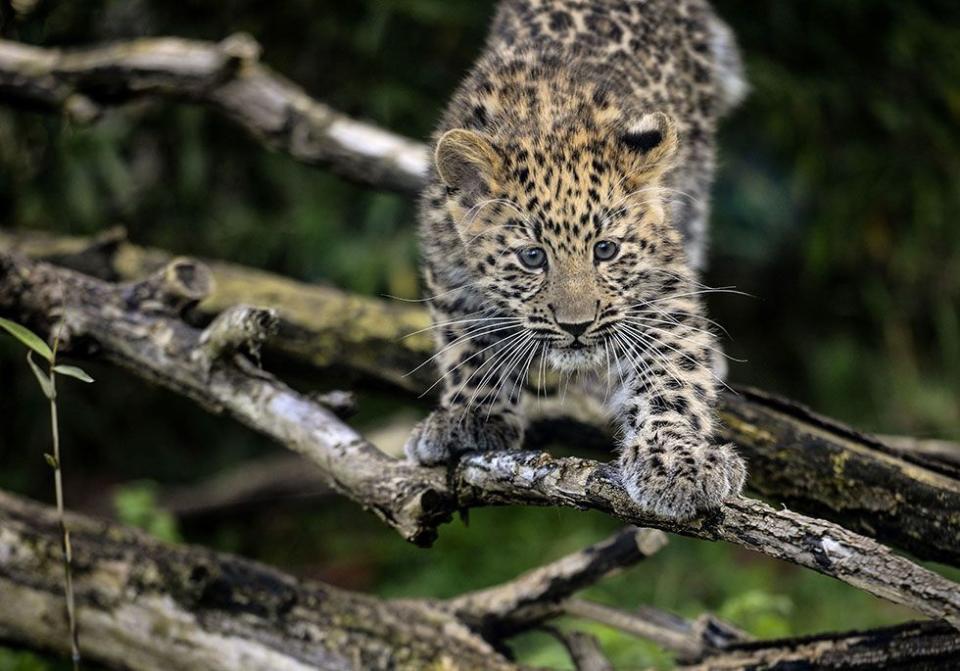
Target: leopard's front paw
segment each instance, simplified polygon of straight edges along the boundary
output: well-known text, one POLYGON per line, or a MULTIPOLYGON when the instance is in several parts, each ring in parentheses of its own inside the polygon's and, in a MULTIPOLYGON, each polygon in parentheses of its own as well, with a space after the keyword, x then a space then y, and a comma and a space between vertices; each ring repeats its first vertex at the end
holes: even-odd
POLYGON ((679 442, 674 445, 625 449, 621 457, 621 468, 624 486, 632 499, 645 511, 660 517, 678 520, 688 520, 720 507, 725 500, 741 493, 746 477, 746 465, 730 444, 720 445, 679 442))
POLYGON ((523 436, 523 427, 516 418, 495 413, 488 416, 486 410, 482 409, 464 412, 460 409, 438 408, 416 426, 405 444, 405 452, 408 458, 422 465, 431 466, 453 461, 465 452, 515 449, 520 446, 523 436))

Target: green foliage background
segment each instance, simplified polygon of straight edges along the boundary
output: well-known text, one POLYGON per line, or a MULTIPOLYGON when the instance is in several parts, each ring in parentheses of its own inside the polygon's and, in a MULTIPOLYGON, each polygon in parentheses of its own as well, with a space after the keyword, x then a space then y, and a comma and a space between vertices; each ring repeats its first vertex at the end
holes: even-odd
MULTIPOLYGON (((732 366, 732 380, 773 389, 868 430, 960 439, 960 6, 956 2, 873 0, 744 3, 720 0, 715 3, 740 38, 752 87, 750 99, 723 125, 721 170, 715 193, 711 285, 735 285, 756 298, 724 297, 711 303, 712 313, 732 332, 727 351, 749 362, 732 366)), ((188 106, 138 102, 90 127, 74 127, 56 117, 0 109, 0 226, 88 235, 122 223, 134 241, 184 254, 217 257, 369 293, 415 296, 418 284, 411 203, 400 196, 372 193, 263 149, 217 116, 188 106)), ((119 509, 124 518, 159 533, 259 557, 304 575, 386 595, 448 595, 503 579, 609 533, 611 522, 599 516, 553 511, 475 511, 469 529, 452 524, 429 553, 406 546, 353 507, 337 501, 310 510, 277 504, 242 520, 222 519, 180 529, 155 506, 155 488, 189 482, 275 449, 255 435, 114 371, 90 366, 97 385, 72 389, 62 402, 68 498, 78 508, 95 506, 98 492, 120 485, 119 509)), ((281 3, 136 0, 41 1, 21 19, 3 1, 2 37, 43 45, 78 45, 131 36, 171 34, 216 40, 243 29, 263 43, 266 62, 337 108, 414 137, 425 138, 451 90, 479 50, 493 3, 479 0, 287 0, 281 3)), ((783 635, 896 621, 906 614, 829 580, 725 547, 677 540, 654 560, 596 588, 594 597, 625 606, 649 603, 692 616, 710 608, 761 636, 783 635)), ((0 337, 0 486, 47 499, 45 407, 14 344, 0 337)), ((622 668, 669 664, 668 656, 604 630, 602 637, 622 668)), ((525 661, 563 664, 555 644, 534 634, 516 644, 525 661)), ((0 649, 0 670, 55 668, 41 658, 0 649)))

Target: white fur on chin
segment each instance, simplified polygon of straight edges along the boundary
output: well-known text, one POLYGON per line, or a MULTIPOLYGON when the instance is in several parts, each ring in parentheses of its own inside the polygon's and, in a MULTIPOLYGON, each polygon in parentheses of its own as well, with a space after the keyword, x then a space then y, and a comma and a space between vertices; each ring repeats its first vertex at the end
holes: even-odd
POLYGON ((593 346, 578 350, 566 349, 551 349, 547 355, 547 363, 555 370, 559 372, 572 372, 596 369, 602 365, 604 360, 604 349, 593 346))

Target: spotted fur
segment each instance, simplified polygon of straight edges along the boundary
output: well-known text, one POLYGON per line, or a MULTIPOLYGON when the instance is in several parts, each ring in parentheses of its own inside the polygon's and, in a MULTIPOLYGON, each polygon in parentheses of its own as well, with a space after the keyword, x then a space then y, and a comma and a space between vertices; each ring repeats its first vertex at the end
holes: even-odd
POLYGON ((625 487, 640 507, 663 516, 688 519, 741 490, 746 468, 733 449, 714 440, 716 379, 710 365, 717 347, 702 308, 697 273, 704 258, 707 199, 714 163, 715 122, 744 92, 737 53, 730 32, 703 0, 503 0, 484 53, 453 98, 436 134, 435 172, 421 202, 421 230, 424 271, 436 328, 442 391, 440 407, 416 429, 407 444, 407 455, 423 464, 442 464, 464 451, 508 449, 519 446, 525 429, 519 399, 529 371, 549 367, 581 379, 605 401, 621 430, 620 464, 625 487))

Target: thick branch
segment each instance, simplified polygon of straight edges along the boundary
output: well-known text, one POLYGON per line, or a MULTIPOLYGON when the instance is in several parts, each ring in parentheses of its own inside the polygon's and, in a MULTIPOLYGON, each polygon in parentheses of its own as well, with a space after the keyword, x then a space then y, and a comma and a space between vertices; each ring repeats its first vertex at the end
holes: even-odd
POLYGON ((200 334, 173 315, 145 312, 127 299, 137 293, 138 285, 112 285, 69 271, 0 254, 0 310, 14 313, 49 331, 53 318, 66 325, 67 344, 93 341, 106 357, 140 375, 197 400, 209 408, 226 413, 311 459, 319 466, 335 489, 370 509, 412 541, 426 544, 435 537, 437 525, 458 509, 488 505, 530 505, 563 506, 603 511, 633 525, 656 528, 708 540, 724 540, 831 575, 876 595, 960 626, 960 586, 897 555, 874 541, 835 525, 747 499, 732 500, 714 518, 681 524, 646 517, 637 510, 621 485, 616 468, 593 461, 526 452, 468 455, 449 472, 418 467, 386 457, 324 407, 265 374, 255 374, 226 360, 208 370, 196 363, 200 334))
MULTIPOLYGON (((299 671, 357 669, 418 671, 435 668, 466 671, 516 668, 444 610, 423 602, 387 602, 316 583, 305 583, 250 561, 195 548, 164 545, 140 533, 73 515, 69 521, 72 534, 79 622, 84 656, 117 668, 150 671, 189 669, 195 671, 299 671)), ((0 492, 0 604, 17 607, 0 607, 0 640, 65 652, 68 641, 63 606, 60 537, 54 510, 0 492)))
MULTIPOLYGON (((960 467, 929 455, 888 447, 878 440, 769 395, 747 390, 738 395, 726 393, 720 402, 728 438, 736 442, 751 466, 750 488, 805 512, 822 516, 926 558, 960 565, 960 467)), ((211 316, 239 303, 265 304, 278 310, 281 332, 266 347, 303 365, 322 367, 337 364, 411 391, 420 391, 433 381, 427 366, 413 376, 404 375, 432 354, 432 341, 425 332, 408 338, 402 336, 425 328, 430 320, 422 308, 353 295, 326 287, 298 283, 270 274, 220 262, 209 262, 217 286, 200 307, 211 316)), ((171 258, 167 254, 130 245, 115 231, 95 240, 0 234, 0 250, 15 250, 110 279, 132 280, 155 271, 171 258)), ((558 415, 533 425, 530 446, 565 440, 609 449, 609 437, 588 422, 593 417, 588 411, 576 420, 558 415)), ((543 412, 538 403, 532 409, 543 412)))
POLYGON ((688 671, 738 671, 744 669, 762 669, 792 671, 819 669, 824 671, 860 669, 872 671, 876 669, 903 669, 933 671, 951 671, 960 667, 960 636, 945 623, 924 621, 882 629, 741 644, 710 656, 693 665, 679 667, 688 671))
MULTIPOLYGON (((280 318, 280 332, 267 344, 273 351, 298 363, 301 369, 304 365, 322 368, 338 365, 413 392, 429 379, 426 374, 419 377, 405 375, 432 353, 432 338, 422 330, 430 325, 430 318, 422 308, 401 303, 390 303, 346 292, 328 286, 302 283, 276 275, 224 262, 205 260, 204 264, 212 273, 215 281, 210 293, 200 306, 205 314, 212 317, 239 304, 263 305, 276 309, 280 318), (418 331, 417 336, 402 337, 418 331)), ((167 253, 126 243, 123 230, 113 229, 94 239, 69 238, 14 234, 0 230, 0 251, 12 251, 47 260, 102 279, 136 281, 161 269, 174 258, 167 253)))
POLYGON ((305 163, 327 166, 340 175, 360 183, 407 193, 417 193, 425 181, 429 165, 427 147, 417 142, 352 119, 309 97, 302 89, 258 62, 260 47, 247 35, 236 35, 218 43, 171 38, 147 38, 76 50, 42 48, 0 40, 0 103, 62 111, 80 122, 94 120, 104 107, 147 96, 194 102, 209 106, 234 121, 270 148, 282 151, 305 163))

